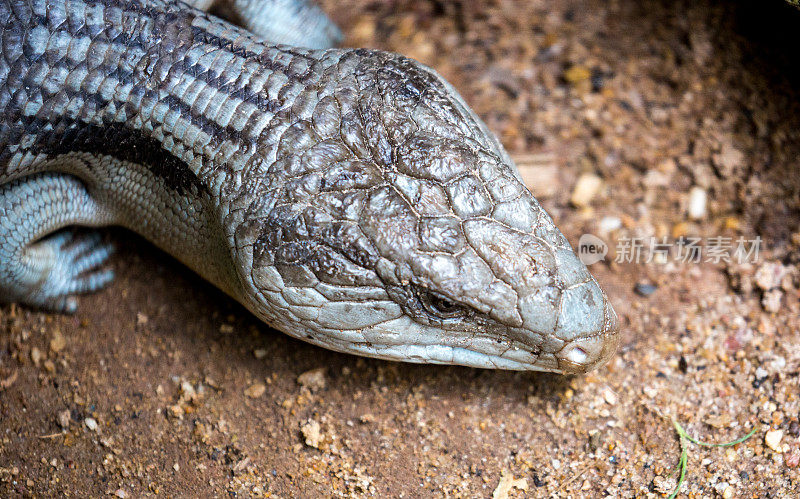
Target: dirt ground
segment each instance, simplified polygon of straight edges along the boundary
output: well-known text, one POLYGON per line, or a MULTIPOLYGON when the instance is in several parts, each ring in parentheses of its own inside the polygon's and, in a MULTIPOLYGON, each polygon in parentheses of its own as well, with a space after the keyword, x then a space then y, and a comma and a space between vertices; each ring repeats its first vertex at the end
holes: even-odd
POLYGON ((0 307, 0 496, 201 496, 399 496, 502 497, 509 485, 511 497, 664 497, 675 487, 680 445, 671 418, 700 440, 723 443, 758 428, 752 439, 726 449, 688 446, 688 473, 681 492, 691 497, 790 497, 800 491, 800 269, 800 80, 797 76, 800 14, 782 2, 585 0, 385 1, 327 0, 322 3, 346 34, 345 45, 396 50, 433 66, 451 81, 505 143, 534 191, 575 246, 584 232, 599 236, 612 248, 605 262, 590 266, 622 318, 623 339, 619 353, 607 366, 583 376, 572 377, 392 363, 338 354, 298 342, 262 325, 239 305, 139 238, 120 230, 108 232, 120 249, 111 263, 120 276, 107 290, 85 297, 76 316, 50 315, 14 306, 0 307), (681 262, 680 237, 762 239, 755 262, 681 262), (631 262, 624 244, 636 237, 646 242, 640 262, 631 262), (672 246, 670 252, 646 261, 651 236, 672 246))

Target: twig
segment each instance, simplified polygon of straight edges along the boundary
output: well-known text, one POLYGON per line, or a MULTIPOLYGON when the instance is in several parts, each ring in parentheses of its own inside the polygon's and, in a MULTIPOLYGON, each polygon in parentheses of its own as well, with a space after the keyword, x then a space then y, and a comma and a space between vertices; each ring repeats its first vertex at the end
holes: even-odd
POLYGON ((37 438, 44 439, 50 439, 65 435, 67 433, 63 432, 60 432, 51 434, 43 435, 41 435, 37 438))

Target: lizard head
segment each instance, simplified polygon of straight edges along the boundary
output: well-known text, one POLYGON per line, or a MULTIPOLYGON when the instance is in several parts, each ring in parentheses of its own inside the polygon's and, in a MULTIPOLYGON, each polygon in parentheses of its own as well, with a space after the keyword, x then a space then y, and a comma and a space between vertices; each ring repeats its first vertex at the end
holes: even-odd
POLYGON ((387 359, 479 367, 571 373, 584 372, 606 361, 616 349, 619 334, 616 315, 604 293, 544 210, 521 181, 515 166, 497 140, 448 83, 433 71, 403 57, 380 52, 356 51, 342 57, 331 78, 339 83, 285 134, 293 139, 270 168, 293 169, 291 180, 268 203, 255 235, 236 246, 252 248, 251 278, 258 301, 249 308, 286 333, 336 350, 387 359))

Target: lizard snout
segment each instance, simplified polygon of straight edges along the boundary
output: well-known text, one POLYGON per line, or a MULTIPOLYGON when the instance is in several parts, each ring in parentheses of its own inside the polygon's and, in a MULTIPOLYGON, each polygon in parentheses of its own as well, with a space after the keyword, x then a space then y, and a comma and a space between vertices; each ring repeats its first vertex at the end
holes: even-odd
POLYGON ((605 303, 603 312, 604 316, 601 330, 595 335, 579 337, 569 342, 555 355, 560 371, 566 374, 578 374, 587 372, 606 363, 616 351, 619 343, 619 327, 617 315, 604 295, 605 303))

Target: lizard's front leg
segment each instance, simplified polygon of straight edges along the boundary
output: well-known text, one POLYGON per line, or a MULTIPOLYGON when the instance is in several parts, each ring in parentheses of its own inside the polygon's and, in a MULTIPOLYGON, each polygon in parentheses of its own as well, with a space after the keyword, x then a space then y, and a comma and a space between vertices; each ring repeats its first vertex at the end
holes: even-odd
POLYGON ((90 292, 101 288, 113 279, 113 271, 99 268, 112 252, 112 246, 102 242, 100 235, 95 233, 80 237, 71 232, 54 232, 73 225, 98 226, 109 224, 110 218, 93 200, 82 183, 74 177, 61 174, 42 174, 17 180, 0 187, 0 302, 18 302, 55 311, 74 312, 77 306, 76 294, 90 292))

